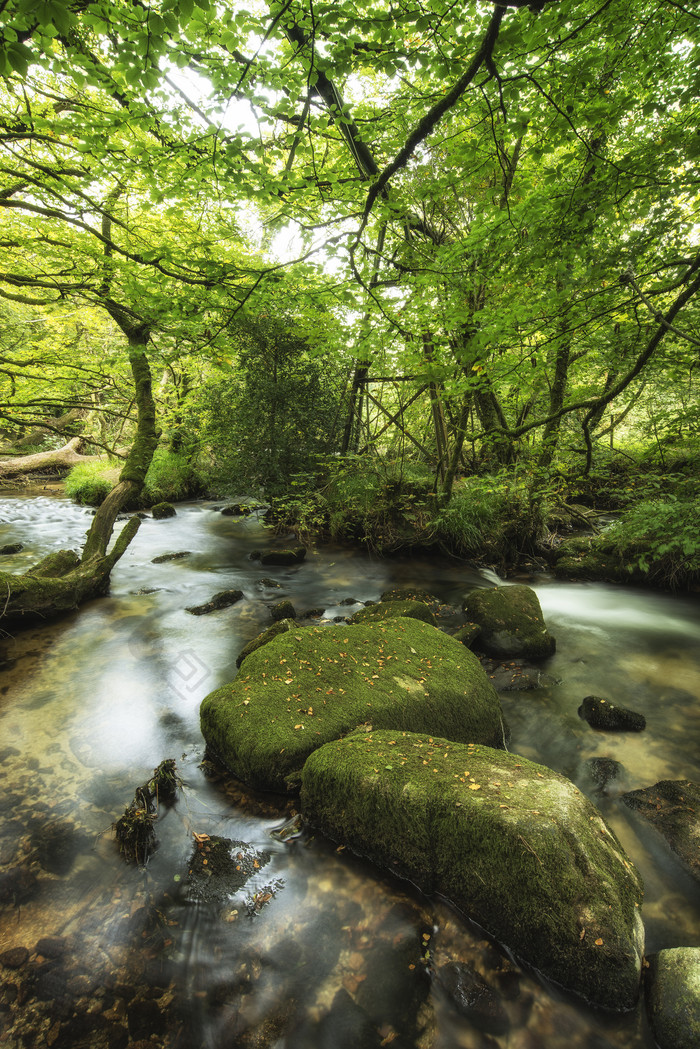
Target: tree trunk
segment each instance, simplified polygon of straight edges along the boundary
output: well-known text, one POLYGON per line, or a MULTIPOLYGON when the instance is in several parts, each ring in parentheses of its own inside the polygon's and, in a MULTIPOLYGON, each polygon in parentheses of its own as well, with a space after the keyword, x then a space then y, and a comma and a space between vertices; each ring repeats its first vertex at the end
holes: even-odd
POLYGON ((0 479, 19 477, 28 474, 44 471, 64 472, 79 463, 95 461, 97 457, 78 454, 84 440, 80 437, 75 437, 62 447, 55 450, 34 453, 29 455, 11 458, 0 462, 0 479))
POLYGON ((127 522, 109 554, 107 550, 117 515, 129 499, 140 492, 158 441, 150 369, 145 350, 149 336, 148 326, 129 324, 123 314, 118 321, 128 336, 130 363, 134 380, 137 411, 137 429, 136 436, 121 473, 119 482, 99 507, 87 536, 81 557, 73 551, 60 551, 50 555, 22 576, 0 573, 0 628, 7 630, 33 621, 57 616, 76 609, 84 601, 104 594, 108 588, 111 570, 124 553, 140 526, 140 519, 134 516, 127 522))
POLYGON ((39 422, 27 433, 12 444, 9 449, 10 453, 15 449, 20 449, 40 444, 50 433, 64 434, 67 429, 70 433, 73 424, 83 417, 85 413, 82 409, 73 408, 59 417, 47 418, 43 424, 39 422))

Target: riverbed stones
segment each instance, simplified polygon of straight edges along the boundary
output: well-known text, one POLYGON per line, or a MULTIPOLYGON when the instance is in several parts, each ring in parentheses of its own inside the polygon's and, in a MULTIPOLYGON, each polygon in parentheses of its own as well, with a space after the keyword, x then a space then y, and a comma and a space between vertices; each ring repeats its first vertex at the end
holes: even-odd
POLYGON ((304 761, 317 748, 362 726, 394 728, 399 731, 425 731, 464 742, 485 742, 492 746, 502 746, 507 736, 499 700, 475 656, 457 642, 428 624, 407 617, 374 624, 312 626, 286 631, 249 655, 236 680, 205 697, 201 707, 201 728, 208 746, 236 776, 257 789, 282 791, 297 790, 304 761))
POLYGON ((595 729, 611 731, 643 731, 646 726, 646 720, 643 714, 627 708, 617 706, 607 699, 591 695, 584 698, 578 709, 579 716, 595 729))
POLYGON ((198 616, 206 614, 229 607, 240 600, 244 596, 242 591, 237 589, 232 589, 219 592, 212 597, 209 601, 197 606, 189 606, 184 609, 191 614, 198 616))
POLYGON ((537 594, 529 587, 521 584, 474 590, 464 600, 463 609, 469 620, 479 626, 480 632, 472 644, 475 649, 495 659, 521 659, 538 660, 547 658, 554 653, 556 645, 554 637, 547 630, 537 594))
POLYGON ((277 602, 270 606, 270 615, 273 621, 279 621, 296 618, 296 611, 291 601, 287 599, 277 602))
POLYGON ((473 1026, 486 1033, 503 1036, 509 1029, 509 1019, 498 993, 472 968, 459 962, 453 961, 441 966, 436 973, 437 981, 443 988, 458 1011, 470 1020, 473 1026))
POLYGON ((359 609, 349 618, 348 623, 361 623, 400 617, 407 617, 421 620, 432 625, 436 625, 435 616, 428 606, 422 600, 387 600, 359 609))
POLYGON ((696 1049, 700 1044, 700 948, 682 947, 660 951, 648 959, 649 965, 646 980, 646 997, 649 1016, 654 1037, 659 1049, 696 1049))
POLYGON ((476 744, 467 745, 424 733, 377 730, 354 733, 314 751, 304 765, 301 798, 303 815, 322 832, 431 893, 440 893, 528 964, 596 1006, 621 1012, 633 1008, 638 997, 643 946, 643 928, 639 911, 643 894, 641 879, 602 816, 568 779, 520 756, 476 744))
POLYGON ((671 848, 687 866, 696 880, 700 881, 700 783, 689 780, 663 780, 650 787, 634 790, 622 795, 622 799, 627 806, 635 810, 664 836, 671 848))

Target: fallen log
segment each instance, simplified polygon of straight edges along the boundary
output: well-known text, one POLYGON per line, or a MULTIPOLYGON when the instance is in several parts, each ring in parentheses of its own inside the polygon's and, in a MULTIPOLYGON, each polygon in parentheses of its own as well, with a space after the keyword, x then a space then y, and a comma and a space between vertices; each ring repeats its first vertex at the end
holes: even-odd
POLYGON ((59 449, 34 453, 5 460, 0 462, 0 479, 14 478, 37 472, 48 471, 64 472, 79 463, 95 461, 100 457, 81 455, 79 450, 83 444, 83 438, 75 437, 59 449))

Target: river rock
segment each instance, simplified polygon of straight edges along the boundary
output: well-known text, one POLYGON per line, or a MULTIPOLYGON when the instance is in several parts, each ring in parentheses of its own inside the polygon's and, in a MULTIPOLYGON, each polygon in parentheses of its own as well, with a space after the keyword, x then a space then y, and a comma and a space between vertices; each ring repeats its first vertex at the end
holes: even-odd
POLYGON ((4 555, 6 556, 13 555, 20 552, 24 549, 24 545, 20 542, 15 543, 7 544, 0 548, 0 555, 4 555))
POLYGON ((556 645, 554 637, 547 631, 539 601, 535 592, 528 586, 519 584, 486 589, 478 589, 471 592, 463 602, 463 609, 469 619, 480 627, 480 632, 474 642, 474 648, 496 659, 511 659, 515 658, 537 660, 547 658, 554 653, 556 645))
POLYGON ((504 1035, 509 1027, 509 1020, 499 996, 474 969, 459 962, 449 962, 438 969, 436 973, 437 980, 447 993, 458 1011, 468 1019, 474 1027, 487 1033, 498 1035, 504 1035))
POLYGON ((435 616, 425 603, 419 600, 389 600, 373 604, 358 610, 349 618, 348 623, 361 623, 400 617, 407 617, 421 620, 432 625, 436 623, 435 616))
POLYGON ((13 947, 0 953, 0 965, 10 969, 18 969, 25 965, 29 958, 29 950, 23 946, 13 947))
POLYGON ((270 565, 285 566, 298 564, 304 561, 307 552, 305 546, 299 546, 293 549, 280 549, 264 551, 260 554, 260 560, 262 565, 270 565))
POLYGON ((479 625, 475 623, 466 623, 457 630, 452 636, 466 647, 471 648, 481 631, 479 625))
POLYGON ((186 607, 185 610, 191 614, 199 616, 228 607, 240 600, 244 596, 242 590, 233 589, 220 592, 214 595, 210 601, 200 605, 186 607))
POLYGON ((662 951, 648 958, 649 968, 646 979, 646 996, 649 1016, 655 1040, 660 1049, 697 1049, 700 1044, 700 948, 682 947, 662 951))
POLYGON ((238 656, 236 662, 237 667, 240 667, 242 663, 250 654, 268 643, 279 634, 290 630, 297 627, 297 622, 292 618, 278 621, 247 643, 238 656))
POLYGON ((644 938, 640 910, 643 893, 640 877, 600 813, 568 779, 523 757, 476 744, 465 745, 422 733, 377 730, 353 733, 311 753, 303 769, 301 798, 303 815, 322 832, 415 884, 424 891, 443 895, 529 965, 598 1007, 619 1011, 633 1009, 638 997, 644 938))
POLYGON ((151 507, 151 513, 154 519, 158 520, 172 517, 176 515, 176 511, 173 505, 168 502, 161 502, 151 507))
POLYGON ((190 556, 190 551, 177 551, 179 552, 167 553, 157 556, 152 559, 151 563, 158 564, 181 560, 189 556, 190 556))
POLYGON ((296 616, 296 612, 291 601, 287 600, 283 600, 270 606, 270 616, 275 621, 280 621, 289 619, 293 620, 296 616))
POLYGON ((612 731, 614 730, 641 731, 646 727, 646 721, 643 715, 630 709, 617 706, 603 698, 591 695, 584 698, 578 710, 579 717, 586 721, 593 728, 612 731))
POLYGON ((694 877, 700 882, 700 783, 688 780, 671 781, 666 779, 650 787, 634 790, 622 795, 622 800, 647 820, 665 837, 671 848, 685 863, 694 877))
POLYGON ((235 681, 208 695, 201 704, 201 728, 209 747, 237 777, 257 789, 281 791, 297 789, 304 761, 315 749, 350 732, 362 725, 431 732, 463 742, 474 741, 503 746, 506 734, 500 702, 475 656, 454 640, 428 624, 407 617, 372 624, 303 627, 282 633, 246 657, 245 664, 235 681))

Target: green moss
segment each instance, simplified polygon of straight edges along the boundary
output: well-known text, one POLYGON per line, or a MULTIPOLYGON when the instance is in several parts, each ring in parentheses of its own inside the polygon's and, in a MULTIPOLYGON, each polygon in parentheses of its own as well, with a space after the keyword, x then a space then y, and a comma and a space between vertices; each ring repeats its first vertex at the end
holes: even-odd
POLYGON ((423 621, 432 625, 436 625, 435 616, 424 602, 416 600, 388 600, 360 609, 350 617, 349 622, 353 624, 402 617, 408 617, 423 621))
POLYGON ((212 749, 237 776, 256 788, 272 790, 296 789, 305 760, 317 747, 345 735, 364 724, 407 731, 430 731, 462 741, 476 740, 498 746, 504 743, 505 731, 499 699, 477 659, 459 643, 429 625, 413 619, 403 618, 375 624, 297 628, 282 634, 248 656, 236 680, 206 697, 201 706, 202 733, 212 749))
POLYGON ((550 978, 601 1006, 624 1010, 634 1006, 638 992, 642 947, 638 908, 642 898, 641 881, 599 813, 566 778, 521 757, 479 745, 466 745, 423 734, 376 730, 354 734, 320 749, 310 756, 303 770, 302 807, 305 816, 324 832, 429 891, 445 895, 481 926, 550 978))
POLYGON ((274 637, 297 627, 296 621, 292 618, 287 618, 278 621, 247 643, 238 656, 236 662, 237 667, 240 667, 243 661, 253 652, 270 642, 274 637))
POLYGON ((513 585, 472 591, 464 601, 463 608, 470 620, 479 626, 480 632, 475 641, 475 647, 489 656, 505 659, 510 658, 541 659, 551 656, 555 650, 555 639, 547 632, 538 598, 532 589, 523 585, 513 585))

